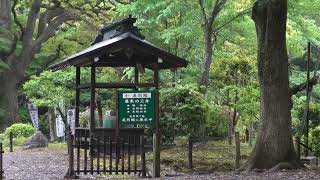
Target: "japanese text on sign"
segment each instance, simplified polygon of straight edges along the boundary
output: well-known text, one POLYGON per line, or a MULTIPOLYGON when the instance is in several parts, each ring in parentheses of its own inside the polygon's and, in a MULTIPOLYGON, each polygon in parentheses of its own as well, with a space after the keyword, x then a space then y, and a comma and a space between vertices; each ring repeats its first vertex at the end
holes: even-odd
POLYGON ((155 116, 155 104, 154 93, 155 92, 152 91, 148 92, 119 92, 119 118, 122 124, 154 124, 155 116))

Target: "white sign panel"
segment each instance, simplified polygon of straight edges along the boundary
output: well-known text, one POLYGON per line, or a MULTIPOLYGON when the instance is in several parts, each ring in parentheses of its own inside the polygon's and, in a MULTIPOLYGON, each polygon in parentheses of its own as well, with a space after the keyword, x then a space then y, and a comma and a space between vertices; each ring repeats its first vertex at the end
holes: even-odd
POLYGON ((75 127, 75 109, 72 109, 68 110, 67 116, 68 122, 68 123, 70 126, 72 134, 74 135, 75 127))
POLYGON ((38 130, 39 128, 39 124, 38 111, 37 107, 31 103, 28 103, 29 114, 31 118, 33 126, 34 127, 38 130))
POLYGON ((64 130, 65 132, 65 126, 62 120, 62 118, 59 112, 55 109, 56 125, 56 133, 57 137, 64 137, 65 135, 64 130))
POLYGON ((123 93, 123 98, 125 99, 129 99, 140 98, 138 99, 143 98, 151 98, 151 93, 123 93))

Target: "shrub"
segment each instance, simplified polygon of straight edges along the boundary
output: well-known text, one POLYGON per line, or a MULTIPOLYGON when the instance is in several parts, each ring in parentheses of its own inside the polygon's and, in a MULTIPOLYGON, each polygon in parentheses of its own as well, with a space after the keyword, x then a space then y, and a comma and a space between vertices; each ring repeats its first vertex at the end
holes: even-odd
POLYGON ((161 92, 161 116, 160 114, 161 119, 160 121, 162 129, 162 133, 163 139, 171 139, 176 136, 190 136, 197 137, 203 135, 204 126, 208 117, 209 111, 209 107, 205 100, 203 95, 196 90, 196 87, 188 86, 178 86, 173 89, 166 89, 161 92))
POLYGON ((214 106, 212 106, 210 107, 209 116, 207 122, 205 127, 206 127, 205 135, 211 137, 226 137, 228 134, 228 119, 224 116, 223 116, 221 112, 223 111, 222 108, 214 106))
POLYGON ((28 124, 18 123, 16 124, 14 124, 9 127, 5 130, 5 133, 6 137, 9 137, 9 135, 12 131, 13 134, 13 137, 28 137, 34 134, 35 133, 35 129, 32 125, 28 124))
POLYGON ((314 152, 314 155, 318 157, 320 156, 320 126, 315 127, 313 130, 312 128, 311 135, 311 145, 314 152))

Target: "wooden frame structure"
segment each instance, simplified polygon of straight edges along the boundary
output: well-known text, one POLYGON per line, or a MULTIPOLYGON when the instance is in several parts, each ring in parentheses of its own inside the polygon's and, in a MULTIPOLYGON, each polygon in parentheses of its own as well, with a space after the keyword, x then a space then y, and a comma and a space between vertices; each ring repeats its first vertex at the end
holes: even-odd
MULTIPOLYGON (((91 46, 76 54, 71 56, 60 62, 49 66, 53 70, 58 70, 70 66, 76 67, 76 83, 75 114, 75 122, 76 132, 79 131, 79 120, 80 90, 83 89, 90 89, 91 96, 90 105, 90 124, 89 122, 90 151, 92 154, 92 149, 91 144, 95 141, 92 137, 96 135, 97 131, 94 114, 95 108, 95 103, 96 89, 101 88, 119 88, 136 89, 144 87, 155 87, 156 103, 156 120, 154 144, 154 158, 153 177, 160 177, 160 141, 159 90, 159 71, 162 69, 175 69, 181 67, 186 67, 188 63, 186 60, 167 52, 157 47, 146 41, 140 33, 138 28, 133 25, 136 20, 130 16, 114 23, 103 28, 91 46), (135 75, 133 83, 116 83, 112 82, 106 83, 96 82, 96 67, 134 67, 135 75), (154 73, 153 78, 153 82, 143 83, 139 82, 139 70, 144 69, 145 68, 151 69, 154 73), (81 67, 91 67, 91 82, 86 84, 81 84, 81 67)), ((70 154, 69 176, 74 175, 73 153, 70 154)), ((119 136, 123 130, 119 126, 119 121, 117 118, 117 125, 115 131, 115 141, 117 141, 119 136)), ((77 142, 81 141, 76 136, 80 134, 75 134, 73 141, 77 142)), ((143 144, 143 140, 139 144, 143 144)), ((130 148, 130 142, 126 142, 128 143, 130 148)), ((142 134, 135 134, 140 136, 142 134)), ((80 146, 74 146, 78 148, 80 146)))

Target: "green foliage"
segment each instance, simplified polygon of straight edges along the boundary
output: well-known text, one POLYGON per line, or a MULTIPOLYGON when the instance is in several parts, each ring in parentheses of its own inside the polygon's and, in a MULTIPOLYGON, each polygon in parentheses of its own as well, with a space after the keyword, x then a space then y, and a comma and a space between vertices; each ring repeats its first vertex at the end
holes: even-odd
POLYGON ((212 106, 210 109, 209 113, 209 117, 206 124, 205 125, 205 135, 209 137, 226 137, 228 133, 228 120, 226 116, 222 115, 222 108, 212 106))
POLYGON ((161 116, 160 114, 161 119, 160 121, 161 123, 163 138, 171 138, 177 136, 184 136, 184 135, 197 137, 202 135, 204 126, 207 120, 209 113, 209 106, 205 100, 203 95, 195 90, 197 88, 190 86, 179 86, 172 89, 171 88, 165 89, 161 92, 161 116))
POLYGON ((48 121, 47 123, 48 120, 46 115, 42 115, 41 117, 40 115, 39 122, 39 131, 40 131, 44 134, 46 134, 44 135, 50 134, 49 125, 48 121))
POLYGON ((318 157, 320 156, 320 140, 319 142, 320 136, 320 126, 315 127, 313 130, 312 128, 311 135, 312 135, 311 144, 314 154, 318 157))
POLYGON ((4 133, 6 137, 9 137, 10 133, 12 133, 13 137, 28 137, 34 134, 35 132, 35 128, 33 126, 29 124, 17 123, 18 124, 14 124, 9 127, 5 130, 5 133, 4 133))
POLYGON ((28 109, 24 107, 20 107, 18 111, 18 116, 20 121, 25 124, 30 123, 32 123, 31 120, 28 109))

